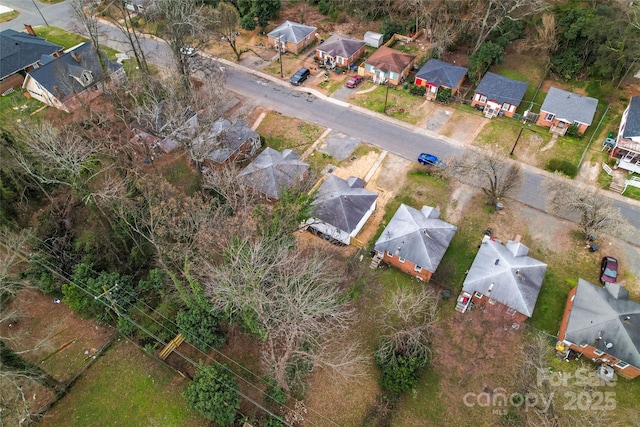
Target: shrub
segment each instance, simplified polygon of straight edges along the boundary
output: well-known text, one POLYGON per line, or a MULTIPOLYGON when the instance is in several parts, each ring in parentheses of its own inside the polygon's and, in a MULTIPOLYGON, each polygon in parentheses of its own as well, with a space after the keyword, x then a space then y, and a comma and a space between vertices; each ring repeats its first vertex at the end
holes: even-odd
POLYGON ((424 96, 426 92, 426 88, 424 86, 412 84, 409 87, 409 93, 416 96, 424 96))
POLYGON ((577 166, 570 162, 562 159, 553 158, 550 159, 545 168, 547 171, 556 172, 560 172, 569 177, 574 178, 577 174, 577 166))
POLYGON ((451 89, 443 87, 440 87, 437 92, 436 99, 436 100, 440 102, 445 103, 449 102, 450 99, 452 95, 452 93, 451 89))
POLYGON ((391 361, 387 361, 377 360, 377 364, 381 370, 380 385, 393 396, 397 396, 413 388, 418 383, 418 371, 424 365, 417 358, 398 356, 391 361))
POLYGON ((209 366, 204 366, 196 372, 193 380, 183 394, 189 407, 196 410, 203 416, 221 426, 233 425, 236 415, 236 411, 240 405, 240 397, 238 393, 238 382, 225 365, 215 366, 209 366))

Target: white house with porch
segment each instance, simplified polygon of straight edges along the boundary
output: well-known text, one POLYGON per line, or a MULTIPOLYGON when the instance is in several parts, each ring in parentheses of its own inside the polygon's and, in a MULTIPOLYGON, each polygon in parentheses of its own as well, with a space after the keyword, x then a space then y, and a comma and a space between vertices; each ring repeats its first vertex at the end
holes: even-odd
POLYGON ((612 157, 617 158, 617 167, 631 172, 640 174, 640 95, 631 97, 629 105, 622 115, 620 126, 615 145, 611 153, 612 157))

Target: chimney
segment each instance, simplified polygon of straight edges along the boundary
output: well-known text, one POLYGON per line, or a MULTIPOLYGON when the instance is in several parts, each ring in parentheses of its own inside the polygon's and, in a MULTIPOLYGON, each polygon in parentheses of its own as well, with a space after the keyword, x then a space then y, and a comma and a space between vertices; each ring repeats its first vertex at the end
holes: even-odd
POLYGON ((33 28, 30 24, 24 24, 24 26, 26 30, 27 33, 33 36, 36 36, 36 34, 33 28))
POLYGON ((77 54, 75 53, 77 52, 71 52, 71 55, 74 60, 79 63, 80 63, 80 60, 77 54))

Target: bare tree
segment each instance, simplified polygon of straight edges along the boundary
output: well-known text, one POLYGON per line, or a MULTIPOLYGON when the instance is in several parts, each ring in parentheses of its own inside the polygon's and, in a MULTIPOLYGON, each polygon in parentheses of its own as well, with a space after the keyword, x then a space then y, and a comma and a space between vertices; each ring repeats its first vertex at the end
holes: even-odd
POLYGON ((145 54, 142 48, 140 40, 143 36, 137 29, 131 12, 127 6, 127 0, 114 0, 105 8, 101 12, 105 17, 109 19, 110 23, 120 30, 122 34, 126 37, 129 45, 139 67, 141 71, 147 74, 150 73, 145 54))
POLYGON ((518 355, 522 361, 513 376, 513 386, 520 397, 522 404, 515 409, 522 417, 516 425, 552 427, 567 425, 578 425, 592 427, 603 425, 620 425, 611 417, 615 404, 604 394, 613 390, 605 381, 596 376, 594 368, 587 362, 574 362, 567 366, 570 372, 555 371, 550 368, 554 357, 553 344, 542 334, 527 335, 527 340, 518 355), (588 399, 588 404, 577 403, 588 399))
POLYGON ((332 264, 327 254, 316 252, 306 255, 280 240, 266 239, 236 239, 226 248, 224 264, 209 266, 204 280, 206 291, 215 305, 229 312, 233 318, 242 320, 245 327, 263 340, 261 356, 264 366, 280 387, 288 393, 294 385, 300 385, 294 377, 302 365, 309 369, 318 366, 347 377, 358 375, 358 368, 364 359, 355 343, 345 343, 345 335, 356 314, 345 302, 339 287, 340 273, 332 264))
POLYGON ((90 0, 72 0, 70 4, 75 15, 84 29, 97 56, 103 75, 107 75, 106 70, 107 65, 105 56, 101 50, 100 43, 101 34, 100 36, 99 22, 97 16, 97 2, 90 0))
POLYGON ((431 354, 431 338, 432 330, 437 318, 437 295, 431 288, 421 287, 418 291, 407 287, 399 287, 393 293, 388 301, 383 304, 380 310, 383 333, 381 346, 376 350, 376 355, 379 360, 392 360, 399 355, 408 358, 415 358, 426 363, 431 354))
MULTIPOLYGON (((41 383, 59 391, 61 384, 39 368, 23 360, 21 355, 50 345, 50 336, 43 337, 27 349, 16 352, 9 347, 7 343, 19 344, 24 336, 8 335, 0 337, 0 404, 0 425, 26 425, 34 419, 34 411, 40 408, 33 408, 31 404, 32 399, 28 392, 35 382, 41 383)), ((0 306, 0 325, 7 326, 14 322, 19 321, 23 314, 14 309, 10 309, 9 302, 25 284, 19 275, 29 261, 26 255, 31 237, 29 231, 14 232, 2 227, 0 231, 0 298, 2 302, 0 306)))
POLYGON ((613 206, 611 200, 602 190, 582 183, 568 180, 557 175, 555 178, 544 180, 543 187, 548 195, 547 204, 549 212, 577 222, 585 238, 597 237, 601 232, 620 236, 624 233, 628 234, 630 230, 637 235, 638 233, 622 216, 619 209, 613 206))
POLYGON ((185 147, 190 158, 196 164, 198 172, 203 162, 215 147, 217 136, 212 129, 213 123, 220 118, 225 109, 224 85, 224 74, 218 69, 219 77, 205 80, 198 88, 191 91, 185 90, 181 83, 171 78, 146 77, 139 80, 132 80, 128 86, 131 99, 120 99, 120 112, 122 120, 128 125, 132 122, 155 136, 173 139, 185 147))
POLYGON ((524 176, 519 164, 509 160, 495 151, 487 152, 489 153, 466 150, 460 158, 451 158, 447 163, 447 167, 444 173, 460 180, 470 185, 480 187, 488 198, 487 205, 494 205, 500 200, 508 196, 518 190, 523 182, 524 176))
POLYGON ((544 13, 542 16, 541 21, 535 28, 537 33, 530 39, 529 48, 542 53, 547 58, 554 52, 557 46, 557 29, 555 17, 552 13, 544 13))
POLYGON ((507 20, 521 20, 541 11, 546 7, 542 0, 470 0, 470 5, 472 13, 470 24, 472 31, 475 30, 476 39, 475 44, 473 49, 473 53, 477 52, 481 45, 487 41, 491 34, 497 29, 507 20))
POLYGON ((80 197, 87 201, 91 200, 92 190, 89 185, 96 175, 102 172, 105 168, 97 168, 99 154, 103 152, 103 148, 100 144, 90 143, 81 136, 77 127, 71 126, 63 126, 55 127, 50 123, 44 121, 39 123, 26 123, 19 128, 19 138, 21 146, 10 149, 17 162, 32 179, 40 187, 44 194, 50 195, 44 186, 59 185, 69 187, 78 193, 80 197))
POLYGON ((148 17, 159 23, 160 34, 167 42, 173 54, 177 67, 178 74, 181 78, 181 82, 185 89, 191 89, 190 77, 192 73, 189 62, 190 54, 184 50, 197 44, 202 47, 208 40, 214 24, 210 8, 195 0, 157 0, 151 3, 146 11, 148 17))

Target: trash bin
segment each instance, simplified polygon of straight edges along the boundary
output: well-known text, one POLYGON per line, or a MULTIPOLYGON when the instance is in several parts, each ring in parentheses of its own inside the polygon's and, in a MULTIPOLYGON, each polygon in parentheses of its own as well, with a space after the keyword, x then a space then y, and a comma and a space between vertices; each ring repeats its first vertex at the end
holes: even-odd
POLYGON ((496 203, 496 210, 498 211, 503 209, 504 207, 505 206, 501 203, 500 202, 496 203))

